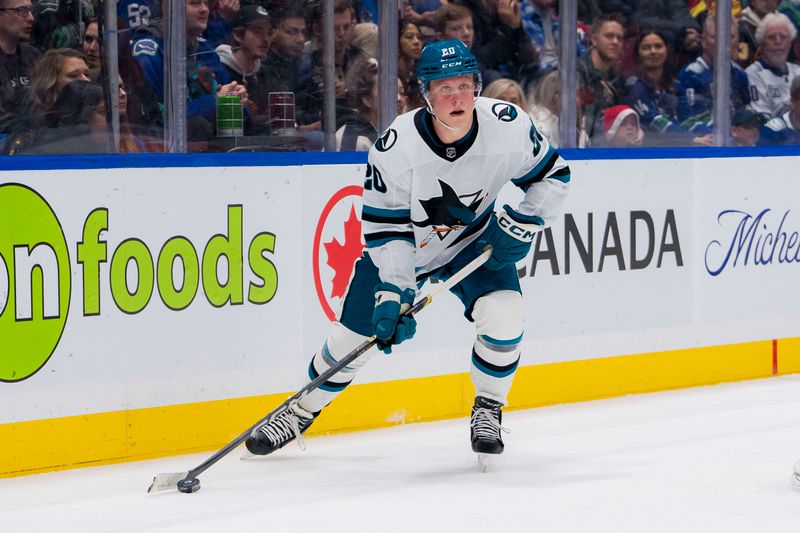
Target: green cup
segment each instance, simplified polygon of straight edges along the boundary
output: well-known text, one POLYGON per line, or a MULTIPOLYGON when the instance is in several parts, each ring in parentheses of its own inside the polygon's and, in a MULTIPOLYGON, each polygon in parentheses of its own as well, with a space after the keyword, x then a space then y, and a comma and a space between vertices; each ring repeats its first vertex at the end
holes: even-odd
POLYGON ((216 99, 216 128, 218 137, 232 137, 243 136, 243 109, 242 100, 239 95, 218 95, 216 99))

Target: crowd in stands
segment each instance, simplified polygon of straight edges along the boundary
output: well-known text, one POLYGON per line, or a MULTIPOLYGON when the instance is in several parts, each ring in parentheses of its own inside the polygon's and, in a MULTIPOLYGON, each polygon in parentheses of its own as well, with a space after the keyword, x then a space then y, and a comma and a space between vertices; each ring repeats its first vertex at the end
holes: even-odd
MULTIPOLYGON (((4 154, 127 153, 162 151, 165 108, 165 21, 160 0, 119 0, 117 7, 119 79, 110 81, 104 51, 103 5, 90 0, 0 0, 0 147, 4 154), (112 101, 118 100, 119 129, 111 135, 112 101)), ((578 22, 574 32, 578 88, 570 97, 577 109, 572 145, 581 147, 706 146, 714 145, 713 98, 716 32, 712 0, 577 0, 578 22)), ((263 141, 265 149, 321 149, 324 127, 323 4, 321 0, 186 0, 187 128, 190 149, 227 149, 237 144, 221 142, 217 109, 222 95, 241 106, 241 136, 263 141)), ((554 145, 563 144, 559 125, 561 20, 558 0, 399 0, 397 114, 426 105, 414 72, 424 43, 441 39, 459 39, 475 53, 479 63, 485 96, 513 102, 528 114, 554 145)), ((729 145, 744 146, 800 143, 800 0, 733 0, 730 51, 731 69, 729 145)), ((380 17, 376 0, 334 0, 335 124, 337 150, 367 150, 378 135, 378 25, 380 17)))

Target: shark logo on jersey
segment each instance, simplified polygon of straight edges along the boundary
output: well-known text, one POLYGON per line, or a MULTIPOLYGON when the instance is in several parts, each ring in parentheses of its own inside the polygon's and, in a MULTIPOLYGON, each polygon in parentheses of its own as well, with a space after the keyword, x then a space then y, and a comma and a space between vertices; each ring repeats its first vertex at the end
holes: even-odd
POLYGON ((492 106, 491 112, 502 122, 510 122, 516 119, 518 113, 516 109, 513 105, 505 103, 497 103, 492 106))
POLYGON ((375 143, 375 148, 381 152, 385 152, 392 148, 396 142, 398 137, 396 130, 389 128, 375 143))
POLYGON ((421 242, 420 247, 425 247, 435 235, 440 241, 445 239, 451 232, 459 230, 473 222, 476 216, 476 211, 483 199, 481 195, 482 190, 467 195, 459 196, 446 182, 438 179, 443 195, 425 200, 420 199, 420 203, 428 217, 420 222, 412 220, 412 224, 418 227, 433 226, 430 234, 421 242), (469 205, 463 204, 462 197, 470 201, 469 205))

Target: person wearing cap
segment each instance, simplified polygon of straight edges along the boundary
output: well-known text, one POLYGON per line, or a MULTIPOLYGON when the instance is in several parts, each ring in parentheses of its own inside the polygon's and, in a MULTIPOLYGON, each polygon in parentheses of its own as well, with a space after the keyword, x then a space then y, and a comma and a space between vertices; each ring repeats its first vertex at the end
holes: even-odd
POLYGON ((754 146, 758 143, 759 137, 759 131, 764 123, 763 119, 758 113, 747 107, 736 110, 733 114, 731 120, 731 134, 732 146, 744 147, 745 146, 754 146))
POLYGON ((242 6, 238 14, 233 20, 232 39, 233 45, 225 44, 219 45, 216 49, 222 63, 228 72, 231 80, 246 86, 250 100, 253 104, 253 111, 258 114, 263 113, 266 103, 266 93, 264 87, 266 83, 266 73, 260 68, 269 51, 273 34, 273 27, 270 15, 262 6, 246 4, 242 6))
POLYGON ((644 132, 640 127, 638 114, 629 106, 625 105, 618 105, 605 109, 603 115, 603 131, 604 139, 608 146, 618 148, 624 148, 637 146, 641 146, 644 139, 644 132))
MULTIPOLYGON (((354 265, 342 297, 340 311, 328 335, 308 367, 309 382, 324 374, 365 341, 374 341, 386 353, 416 334, 415 317, 403 313, 415 300, 417 291, 427 279, 444 281, 490 249, 489 259, 450 290, 462 302, 466 319, 474 323, 476 335, 464 340, 476 393, 470 424, 472 450, 479 454, 500 454, 503 450, 501 416, 519 362, 524 324, 522 295, 516 263, 528 255, 535 235, 558 218, 570 185, 570 168, 538 130, 523 109, 509 102, 481 97, 481 78, 476 57, 462 41, 455 39, 430 43, 423 49, 416 69, 426 106, 398 116, 370 148, 364 181, 362 227, 366 248, 354 265), (509 182, 525 192, 521 203, 494 211, 498 194, 509 182)), ((266 455, 301 437, 323 409, 351 384, 359 370, 375 351, 369 351, 257 427, 245 444, 251 454, 266 455)))
POLYGON ((748 78, 753 110, 771 118, 781 115, 790 109, 789 94, 789 87, 792 80, 800 74, 800 65, 788 62, 787 60, 793 41, 797 34, 797 30, 787 16, 781 13, 768 13, 761 21, 756 30, 755 36, 761 52, 760 59, 749 66, 746 71, 748 78))
POLYGON ((759 145, 795 145, 800 144, 800 76, 793 78, 790 88, 790 109, 781 116, 769 120, 760 130, 760 134, 759 145))

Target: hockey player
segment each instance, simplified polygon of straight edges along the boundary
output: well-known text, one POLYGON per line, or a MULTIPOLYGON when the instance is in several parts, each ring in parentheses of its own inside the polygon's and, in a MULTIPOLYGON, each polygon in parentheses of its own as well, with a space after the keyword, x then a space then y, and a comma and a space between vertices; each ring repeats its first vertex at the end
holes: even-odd
MULTIPOLYGON (((451 289, 464 305, 466 319, 474 322, 477 335, 471 353, 471 379, 477 392, 470 421, 472 449, 481 454, 501 454, 501 407, 505 404, 519 360, 523 328, 522 297, 515 263, 528 255, 534 235, 555 219, 566 196, 570 180, 569 167, 520 108, 507 102, 479 97, 481 82, 476 58, 460 40, 448 40, 428 44, 422 52, 416 70, 427 106, 399 116, 370 149, 364 187, 362 221, 367 250, 357 263, 338 317, 320 350, 313 356, 308 370, 310 379, 316 378, 374 333, 381 349, 388 353, 392 346, 414 337, 416 320, 401 314, 414 301, 417 287, 430 278, 446 279, 490 246, 494 247, 489 261, 451 289), (523 200, 516 210, 507 205, 499 213, 493 208, 499 191, 509 180, 526 192, 523 200)), ((260 455, 271 453, 304 433, 322 409, 347 387, 370 355, 365 354, 350 366, 279 413, 271 422, 255 430, 245 444, 250 452, 260 455)))

